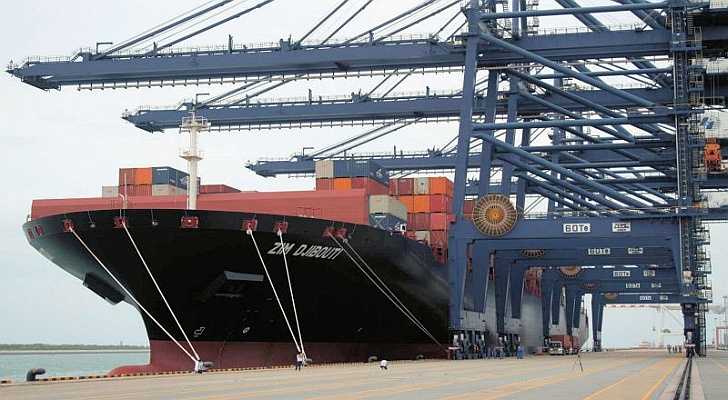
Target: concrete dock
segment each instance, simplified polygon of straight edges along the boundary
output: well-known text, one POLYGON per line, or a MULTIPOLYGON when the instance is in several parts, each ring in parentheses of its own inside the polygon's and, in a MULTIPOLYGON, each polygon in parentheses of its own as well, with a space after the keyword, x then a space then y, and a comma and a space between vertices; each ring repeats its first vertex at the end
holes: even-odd
MULTIPOLYGON (((249 399, 303 399, 318 400, 379 398, 386 399, 458 399, 563 399, 637 399, 641 400, 665 398, 679 376, 685 361, 683 357, 662 351, 617 351, 601 353, 585 353, 581 355, 582 372, 576 356, 555 357, 535 356, 522 359, 446 361, 433 360, 406 362, 391 362, 389 370, 381 371, 377 363, 308 367, 299 373, 290 368, 231 372, 104 379, 88 381, 41 382, 0 385, 0 396, 3 400, 20 399, 95 399, 99 400, 174 399, 194 400, 199 399, 222 400, 249 399)), ((697 359, 694 365, 692 399, 720 399, 728 399, 728 352, 713 352, 707 358, 697 359)))

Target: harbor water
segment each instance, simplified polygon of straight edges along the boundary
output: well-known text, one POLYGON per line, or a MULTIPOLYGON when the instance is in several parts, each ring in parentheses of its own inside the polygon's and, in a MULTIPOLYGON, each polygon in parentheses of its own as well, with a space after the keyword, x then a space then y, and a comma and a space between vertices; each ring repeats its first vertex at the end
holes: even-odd
POLYGON ((29 351, 15 352, 0 352, 0 379, 9 379, 13 381, 24 381, 26 373, 30 368, 45 368, 46 374, 39 377, 92 375, 105 374, 115 367, 123 365, 136 365, 149 363, 149 354, 147 350, 127 351, 45 351, 33 352, 29 351))

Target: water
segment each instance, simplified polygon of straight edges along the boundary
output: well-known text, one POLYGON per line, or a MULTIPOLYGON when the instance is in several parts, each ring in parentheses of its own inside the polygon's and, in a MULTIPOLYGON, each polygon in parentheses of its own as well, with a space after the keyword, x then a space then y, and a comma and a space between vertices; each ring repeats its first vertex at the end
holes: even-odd
POLYGON ((0 379, 10 379, 15 382, 24 381, 27 371, 32 368, 45 368, 46 374, 39 377, 92 375, 103 374, 118 366, 147 364, 149 360, 149 352, 143 350, 136 352, 123 352, 77 351, 65 352, 19 353, 6 352, 0 353, 0 379))

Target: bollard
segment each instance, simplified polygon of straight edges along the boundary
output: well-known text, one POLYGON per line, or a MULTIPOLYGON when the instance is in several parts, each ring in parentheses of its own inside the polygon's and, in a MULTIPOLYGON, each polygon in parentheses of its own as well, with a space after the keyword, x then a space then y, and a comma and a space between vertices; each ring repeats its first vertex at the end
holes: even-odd
POLYGON ((42 375, 46 373, 45 369, 41 368, 33 368, 28 371, 26 375, 26 381, 29 382, 33 382, 37 380, 37 375, 42 375))

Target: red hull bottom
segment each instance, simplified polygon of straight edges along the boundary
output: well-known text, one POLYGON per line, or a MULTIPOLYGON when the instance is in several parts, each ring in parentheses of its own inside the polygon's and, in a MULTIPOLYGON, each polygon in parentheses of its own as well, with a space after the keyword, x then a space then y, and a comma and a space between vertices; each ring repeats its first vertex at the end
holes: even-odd
MULTIPOLYGON (((265 367, 287 365, 293 365, 297 349, 292 343, 266 342, 192 342, 203 361, 212 361, 215 369, 265 367)), ((420 355, 426 358, 447 358, 446 351, 434 344, 357 343, 304 343, 307 355, 315 363, 358 362, 365 362, 371 356, 389 360, 404 359, 414 359, 420 355)), ((153 340, 150 343, 150 363, 146 365, 121 366, 110 371, 108 375, 115 375, 147 373, 157 373, 175 371, 192 371, 193 363, 173 342, 153 340)))

